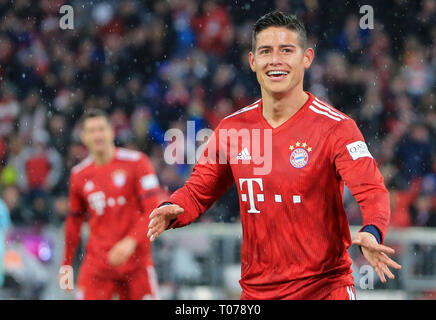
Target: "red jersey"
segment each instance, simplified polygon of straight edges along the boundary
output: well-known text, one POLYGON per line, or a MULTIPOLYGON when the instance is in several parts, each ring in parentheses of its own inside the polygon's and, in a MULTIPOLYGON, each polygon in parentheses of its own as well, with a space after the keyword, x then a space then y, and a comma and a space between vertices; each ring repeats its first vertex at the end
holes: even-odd
POLYGON ((80 237, 80 227, 87 218, 89 226, 89 237, 86 247, 86 254, 85 258, 99 273, 113 278, 122 273, 131 271, 139 267, 153 264, 150 243, 146 235, 149 221, 148 216, 161 199, 159 183, 151 163, 145 154, 135 151, 117 147, 113 159, 105 165, 96 165, 90 156, 72 169, 70 180, 69 202, 70 212, 65 225, 65 253, 63 265, 72 265, 75 253, 80 237), (126 236, 130 236, 139 241, 135 251, 126 263, 116 268, 109 265, 107 256, 109 251, 115 244, 126 236))
POLYGON ((389 196, 375 161, 368 150, 364 138, 353 120, 341 112, 309 93, 309 99, 294 115, 279 127, 272 128, 262 115, 262 99, 222 120, 186 184, 172 195, 169 201, 178 205, 186 210, 169 226, 173 228, 182 227, 192 222, 203 213, 235 182, 238 190, 243 236, 241 252, 241 286, 243 290, 241 298, 252 299, 322 299, 331 291, 340 287, 354 284, 351 267, 352 262, 347 250, 351 244, 349 226, 343 203, 343 188, 345 183, 361 207, 364 225, 375 225, 384 239, 390 216, 389 196), (250 139, 245 139, 244 132, 250 132, 250 139))

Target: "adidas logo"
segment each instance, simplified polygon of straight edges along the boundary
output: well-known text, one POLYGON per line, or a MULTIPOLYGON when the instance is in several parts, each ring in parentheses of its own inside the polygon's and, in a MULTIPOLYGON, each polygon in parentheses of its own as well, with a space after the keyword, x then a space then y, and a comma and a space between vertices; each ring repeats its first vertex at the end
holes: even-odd
POLYGON ((251 160, 252 158, 249 152, 247 147, 245 147, 237 156, 236 158, 239 160, 251 160))

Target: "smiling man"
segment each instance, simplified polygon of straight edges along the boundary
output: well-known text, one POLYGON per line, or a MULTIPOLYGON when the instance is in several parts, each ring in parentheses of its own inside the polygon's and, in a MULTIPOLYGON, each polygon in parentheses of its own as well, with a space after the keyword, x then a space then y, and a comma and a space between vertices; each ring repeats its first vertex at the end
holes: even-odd
POLYGON ((256 75, 261 88, 261 99, 222 120, 209 144, 216 145, 216 155, 203 154, 208 161, 198 161, 190 178, 183 187, 175 192, 168 201, 152 212, 148 235, 152 241, 166 229, 181 227, 191 223, 203 213, 236 181, 238 190, 243 236, 241 255, 241 299, 356 299, 351 267, 352 262, 347 249, 353 243, 360 246, 365 257, 374 268, 383 282, 394 276, 388 267, 402 268, 388 257, 394 250, 382 244, 388 227, 390 216, 389 196, 380 173, 355 122, 349 117, 303 89, 304 71, 309 68, 314 58, 314 50, 308 47, 305 26, 294 16, 274 11, 260 18, 253 27, 253 48, 248 57, 251 68, 256 75), (342 203, 344 182, 361 206, 364 226, 351 242, 347 216, 342 203), (220 130, 244 129, 250 132, 272 131, 271 143, 253 138, 250 145, 230 146, 228 140, 220 140, 220 130), (271 170, 265 175, 256 175, 256 155, 252 150, 258 146, 265 152, 272 152, 271 170), (233 162, 231 150, 239 147, 244 160, 233 162), (214 161, 223 154, 227 155, 227 162, 214 161))

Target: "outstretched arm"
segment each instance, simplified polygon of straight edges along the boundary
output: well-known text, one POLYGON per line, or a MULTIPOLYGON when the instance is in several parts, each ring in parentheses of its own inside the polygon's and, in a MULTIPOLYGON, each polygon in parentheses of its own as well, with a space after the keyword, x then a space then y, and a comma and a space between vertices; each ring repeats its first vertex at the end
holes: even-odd
POLYGON ((219 141, 218 127, 207 145, 205 150, 194 168, 190 178, 183 187, 174 192, 168 201, 171 205, 162 206, 154 210, 150 216, 150 220, 148 236, 152 242, 166 229, 182 227, 193 222, 202 214, 223 194, 227 191, 234 182, 233 175, 227 157, 227 141, 219 141))
POLYGON ((354 122, 350 119, 346 119, 341 121, 335 129, 333 133, 333 158, 337 173, 342 179, 350 190, 360 206, 363 217, 363 227, 355 236, 353 244, 361 246, 362 252, 365 257, 374 268, 379 276, 382 282, 386 282, 385 275, 394 280, 394 277, 388 266, 400 270, 401 266, 388 257, 387 254, 393 254, 394 250, 384 245, 383 244, 390 217, 390 203, 389 194, 384 184, 383 177, 378 169, 375 161, 369 151, 362 135, 354 122))

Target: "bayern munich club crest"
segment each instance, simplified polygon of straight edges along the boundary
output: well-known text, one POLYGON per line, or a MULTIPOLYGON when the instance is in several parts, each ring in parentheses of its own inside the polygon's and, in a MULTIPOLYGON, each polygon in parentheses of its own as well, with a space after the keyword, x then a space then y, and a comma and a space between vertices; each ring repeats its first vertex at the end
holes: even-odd
POLYGON ((302 168, 306 166, 309 160, 309 154, 312 150, 312 148, 308 146, 306 142, 303 143, 297 142, 295 147, 292 145, 288 148, 292 151, 290 157, 289 161, 293 167, 298 169, 302 168))
POLYGON ((125 185, 126 181, 126 172, 122 170, 116 170, 116 171, 112 173, 112 180, 115 186, 119 187, 123 187, 125 185))

